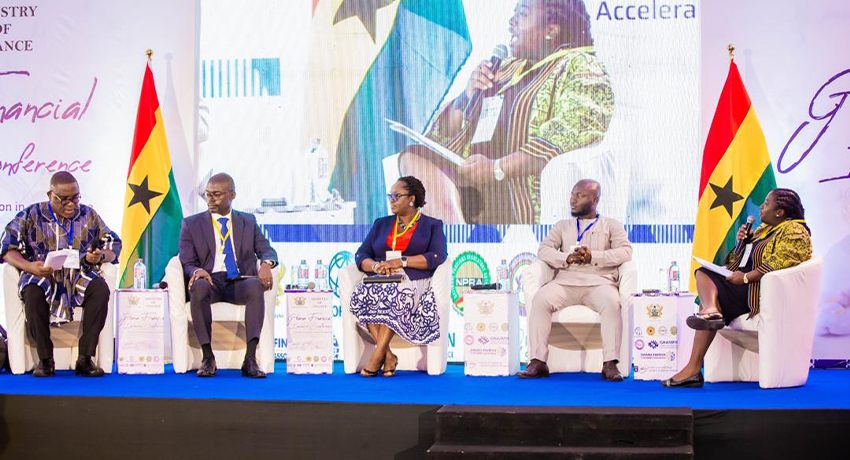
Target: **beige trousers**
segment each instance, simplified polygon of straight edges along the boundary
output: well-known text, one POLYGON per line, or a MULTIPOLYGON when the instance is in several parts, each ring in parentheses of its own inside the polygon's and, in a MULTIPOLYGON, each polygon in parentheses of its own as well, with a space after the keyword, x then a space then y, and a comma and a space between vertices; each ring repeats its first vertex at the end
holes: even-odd
POLYGON ((585 305, 601 315, 601 331, 604 361, 619 360, 619 347, 622 333, 620 295, 617 287, 613 285, 585 286, 569 286, 561 285, 555 282, 550 282, 542 287, 533 298, 533 303, 529 319, 529 336, 530 358, 546 362, 548 358, 548 349, 553 313, 562 308, 574 305, 585 305))

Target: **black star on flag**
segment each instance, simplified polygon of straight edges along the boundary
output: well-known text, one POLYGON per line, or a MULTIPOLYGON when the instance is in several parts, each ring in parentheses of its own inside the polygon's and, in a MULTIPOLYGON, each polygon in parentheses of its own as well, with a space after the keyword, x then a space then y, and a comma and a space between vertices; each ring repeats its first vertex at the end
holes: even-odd
POLYGON ((397 0, 344 0, 336 12, 333 23, 334 25, 349 18, 356 16, 367 30, 374 43, 376 40, 376 20, 377 10, 388 6, 397 0))
POLYGON ((732 184, 733 184, 733 179, 731 175, 723 188, 711 183, 709 184, 715 193, 716 197, 709 209, 713 209, 717 207, 723 206, 729 215, 730 218, 733 217, 733 207, 734 203, 743 199, 744 197, 734 192, 732 184))
POLYGON ((149 215, 150 213, 150 200, 163 194, 162 193, 151 190, 148 185, 148 176, 145 176, 143 180, 140 184, 136 185, 128 183, 128 185, 133 193, 133 197, 128 205, 128 208, 138 203, 142 204, 149 215))

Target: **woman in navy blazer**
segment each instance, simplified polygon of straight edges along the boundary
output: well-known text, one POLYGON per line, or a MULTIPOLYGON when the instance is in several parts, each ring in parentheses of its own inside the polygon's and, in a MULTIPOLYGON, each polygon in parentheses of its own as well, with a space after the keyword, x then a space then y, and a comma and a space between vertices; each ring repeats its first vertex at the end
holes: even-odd
POLYGON ((392 187, 388 196, 393 215, 377 219, 356 253, 355 260, 360 270, 370 275, 403 271, 405 278, 402 283, 358 283, 352 295, 350 309, 357 318, 360 325, 366 328, 377 344, 375 351, 360 375, 370 377, 378 376, 382 369, 384 377, 394 376, 398 360, 389 347, 389 342, 396 333, 413 344, 427 344, 439 338, 439 319, 435 297, 431 284, 431 278, 436 268, 447 259, 447 247, 442 221, 422 214, 421 207, 425 205, 425 189, 419 180, 410 175, 399 179, 392 187))

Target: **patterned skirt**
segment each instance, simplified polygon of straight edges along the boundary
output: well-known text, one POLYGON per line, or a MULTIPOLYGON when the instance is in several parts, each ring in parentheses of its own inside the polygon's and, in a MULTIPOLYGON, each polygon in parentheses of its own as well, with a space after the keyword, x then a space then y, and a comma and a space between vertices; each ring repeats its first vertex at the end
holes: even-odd
POLYGON ((439 316, 435 297, 430 278, 413 281, 406 278, 400 283, 377 283, 369 284, 359 283, 352 294, 350 308, 362 328, 369 324, 379 324, 387 326, 403 339, 413 344, 422 345, 430 343, 439 338, 439 316))

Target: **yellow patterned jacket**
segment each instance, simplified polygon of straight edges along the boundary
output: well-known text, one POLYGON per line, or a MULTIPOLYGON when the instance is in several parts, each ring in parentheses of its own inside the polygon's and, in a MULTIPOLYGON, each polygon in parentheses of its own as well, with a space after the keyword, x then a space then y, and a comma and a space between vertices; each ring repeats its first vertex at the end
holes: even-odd
MULTIPOLYGON (((792 267, 810 259, 812 255, 812 246, 809 232, 803 220, 788 220, 774 227, 764 224, 760 225, 754 232, 754 237, 751 255, 753 269, 765 274, 772 271, 792 267)), ((748 299, 748 305, 750 309, 749 319, 759 313, 760 289, 760 282, 753 282, 749 284, 748 299)), ((728 254, 726 266, 733 271, 738 270, 743 256, 743 250, 728 254)))

